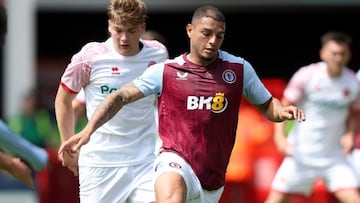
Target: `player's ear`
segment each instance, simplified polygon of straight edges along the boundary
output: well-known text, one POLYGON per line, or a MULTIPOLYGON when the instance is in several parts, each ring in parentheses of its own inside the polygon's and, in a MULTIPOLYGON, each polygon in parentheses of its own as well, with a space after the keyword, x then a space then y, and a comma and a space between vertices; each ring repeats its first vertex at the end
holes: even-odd
POLYGON ((142 35, 145 31, 146 29, 146 23, 145 22, 141 24, 142 35))
POLYGON ((190 24, 187 24, 186 29, 187 34, 189 38, 190 38, 192 30, 193 29, 192 24, 188 23, 190 24))
POLYGON ((111 20, 108 20, 108 32, 111 33, 111 27, 112 23, 111 20))

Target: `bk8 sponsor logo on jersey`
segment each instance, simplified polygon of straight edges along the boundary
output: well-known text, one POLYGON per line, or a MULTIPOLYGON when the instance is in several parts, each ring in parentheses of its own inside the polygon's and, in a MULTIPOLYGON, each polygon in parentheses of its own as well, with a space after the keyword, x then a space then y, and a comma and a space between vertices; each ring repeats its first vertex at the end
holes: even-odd
POLYGON ((215 113, 220 113, 224 111, 227 108, 228 102, 224 95, 224 93, 216 93, 215 96, 206 97, 204 96, 188 96, 187 99, 187 109, 190 110, 197 110, 197 109, 201 110, 206 109, 204 110, 209 110, 215 113))

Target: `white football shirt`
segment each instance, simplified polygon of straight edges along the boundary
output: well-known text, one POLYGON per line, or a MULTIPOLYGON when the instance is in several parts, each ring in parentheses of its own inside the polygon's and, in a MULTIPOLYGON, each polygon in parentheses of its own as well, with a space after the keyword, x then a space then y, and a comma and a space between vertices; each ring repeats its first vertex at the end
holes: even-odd
POLYGON ((330 78, 327 72, 325 63, 319 62, 302 68, 297 71, 289 82, 288 86, 285 90, 284 97, 293 103, 297 104, 299 108, 303 110, 306 115, 307 120, 304 122, 296 123, 289 135, 289 141, 294 150, 294 158, 302 163, 314 166, 326 166, 330 164, 333 159, 339 158, 344 156, 340 142, 341 136, 346 132, 346 128, 345 124, 347 115, 350 108, 360 109, 360 101, 359 96, 360 88, 354 72, 347 68, 343 69, 341 77, 337 78, 330 78))
MULTIPOLYGON (((84 46, 78 53, 74 55, 70 63, 67 67, 62 77, 61 82, 62 86, 68 91, 73 93, 77 93, 84 87, 87 117, 90 118, 99 104, 107 95, 131 81, 140 75, 151 65, 163 61, 168 57, 168 53, 165 47, 157 41, 153 41, 141 40, 143 46, 140 52, 133 56, 123 56, 117 53, 112 44, 112 39, 110 38, 106 41, 101 43, 97 42, 91 42, 84 46)), ((141 162, 151 156, 153 156, 155 144, 155 137, 157 130, 154 113, 154 96, 150 96, 125 106, 113 118, 98 129, 91 137, 90 141, 80 149, 79 166, 120 166, 133 165, 141 162)))

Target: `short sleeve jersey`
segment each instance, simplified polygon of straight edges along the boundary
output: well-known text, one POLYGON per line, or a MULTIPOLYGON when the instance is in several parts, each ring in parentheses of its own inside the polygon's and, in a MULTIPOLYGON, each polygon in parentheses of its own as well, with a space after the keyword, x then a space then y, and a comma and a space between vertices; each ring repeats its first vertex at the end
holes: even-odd
POLYGON ((81 89, 79 93, 76 95, 75 100, 79 103, 83 105, 85 105, 86 101, 85 103, 85 93, 83 89, 81 89))
MULTIPOLYGON (((101 43, 93 42, 86 45, 76 54, 72 58, 71 62, 67 67, 61 79, 61 84, 69 93, 78 93, 83 87, 85 94, 85 100, 87 112, 87 117, 90 118, 99 104, 107 95, 131 81, 143 73, 150 65, 161 62, 168 58, 167 50, 163 45, 156 41, 141 40, 142 47, 139 53, 133 56, 122 56, 115 51, 111 37, 106 41, 101 43)), ((81 148, 79 160, 79 165, 96 166, 117 166, 137 164, 153 154, 155 145, 155 137, 157 128, 154 115, 154 97, 148 97, 133 103, 126 106, 110 120, 95 131, 89 142, 81 148)))
POLYGON ((203 187, 208 190, 217 189, 224 185, 226 169, 235 140, 239 109, 242 95, 246 96, 252 103, 263 104, 272 97, 260 81, 251 65, 242 58, 234 56, 220 50, 219 56, 215 61, 206 67, 200 66, 192 63, 186 59, 186 53, 174 59, 155 65, 147 70, 142 76, 135 81, 135 85, 146 95, 153 94, 160 94, 158 106, 159 118, 159 132, 163 143, 162 150, 175 152, 185 159, 192 167, 199 178, 203 187))
POLYGON ((351 108, 360 110, 359 85, 354 72, 350 69, 344 68, 340 78, 332 78, 327 74, 326 64, 322 62, 318 62, 301 68, 294 74, 284 92, 284 97, 291 102, 298 105, 305 113, 307 118, 306 122, 296 123, 289 135, 289 141, 292 145, 294 149, 294 158, 303 163, 307 163, 313 166, 328 166, 335 157, 344 157, 340 143, 340 138, 347 130, 345 125, 348 113, 351 108))

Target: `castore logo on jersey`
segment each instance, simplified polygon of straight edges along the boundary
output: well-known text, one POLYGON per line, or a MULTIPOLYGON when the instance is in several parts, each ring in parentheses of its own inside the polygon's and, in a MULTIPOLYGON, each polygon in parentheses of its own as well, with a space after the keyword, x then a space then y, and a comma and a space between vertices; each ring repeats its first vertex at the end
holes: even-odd
POLYGON ((180 80, 187 80, 188 72, 183 73, 177 72, 177 78, 175 79, 180 80))

